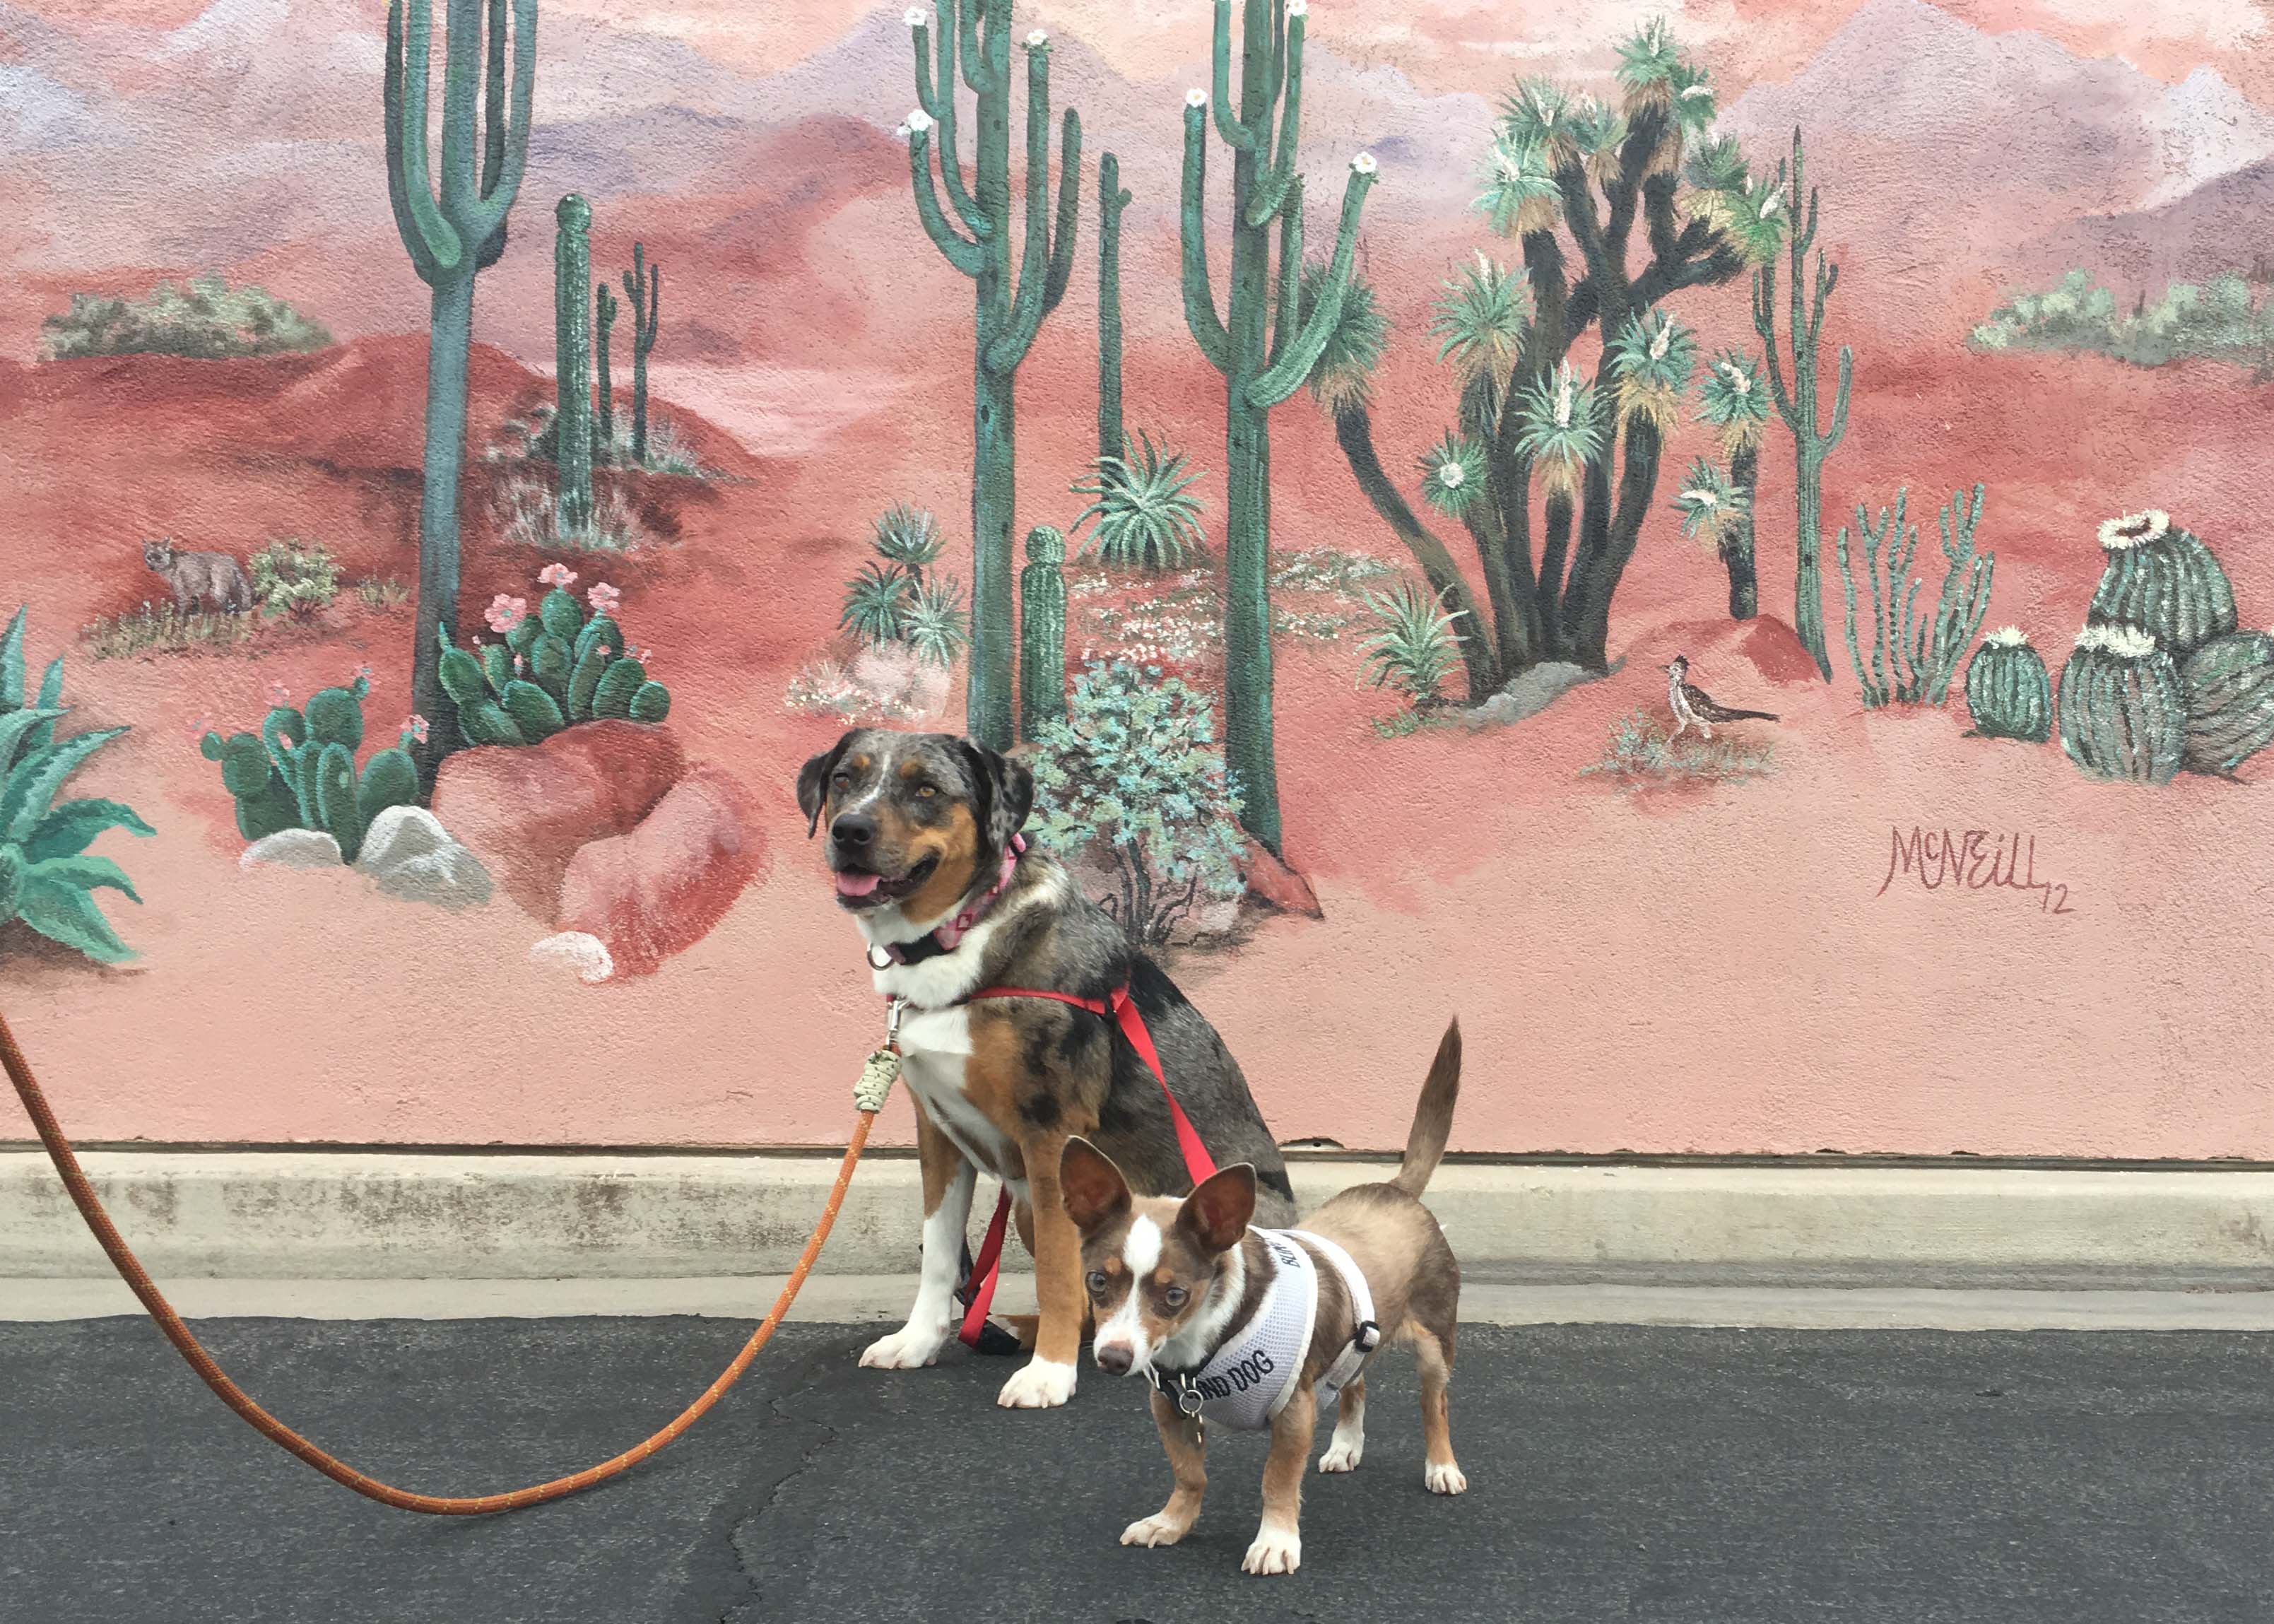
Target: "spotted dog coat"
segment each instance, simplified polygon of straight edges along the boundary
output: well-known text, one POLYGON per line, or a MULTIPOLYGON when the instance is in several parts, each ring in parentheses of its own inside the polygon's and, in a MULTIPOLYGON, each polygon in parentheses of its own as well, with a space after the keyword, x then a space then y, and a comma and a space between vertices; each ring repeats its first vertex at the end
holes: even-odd
POLYGON ((1062 1147, 1078 1134, 1105 1148, 1139 1191, 1175 1195, 1192 1188, 1161 1086, 1105 1019, 1044 998, 964 1000, 982 988, 1013 985, 1103 1000, 1125 984, 1151 1034, 1170 1086, 1216 1161, 1255 1167, 1261 1222, 1291 1220, 1292 1199, 1284 1164, 1238 1066, 1217 1034, 1165 975, 1045 853, 1029 849, 979 920, 945 951, 932 934, 997 884, 1005 854, 1032 808, 1032 776, 1020 762, 955 736, 855 729, 802 769, 796 790, 811 833, 825 831, 838 897, 869 944, 876 991, 907 1001, 899 1034, 903 1078, 916 1104, 924 1213, 921 1282, 907 1325, 864 1351, 863 1365, 908 1369, 934 1363, 946 1342, 976 1174, 1001 1179, 1013 1193, 1019 1233, 1035 1258, 1039 1307, 1033 1361, 1008 1380, 998 1400, 1008 1408, 1050 1407, 1072 1396, 1085 1313, 1079 1241, 1058 1194, 1062 1147))

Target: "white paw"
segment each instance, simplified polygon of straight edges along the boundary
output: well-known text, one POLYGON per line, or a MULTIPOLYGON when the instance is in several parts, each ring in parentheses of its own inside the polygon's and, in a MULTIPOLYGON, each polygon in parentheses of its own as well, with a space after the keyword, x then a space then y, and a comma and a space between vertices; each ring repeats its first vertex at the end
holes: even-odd
POLYGON ((1425 1466, 1425 1484, 1431 1492, 1451 1495, 1464 1493, 1468 1485, 1465 1476, 1457 1464, 1448 1462, 1443 1464, 1431 1463, 1425 1466))
POLYGON ((935 1364, 945 1340, 944 1332, 933 1333, 916 1327, 908 1327, 871 1343, 862 1354, 859 1363, 862 1367, 885 1370, 916 1369, 935 1364))
POLYGON ((1338 1439, 1333 1441, 1320 1459, 1318 1469, 1321 1473, 1344 1473, 1354 1470, 1361 1462, 1363 1452, 1363 1440, 1345 1441, 1338 1439))
POLYGON ((1254 1575, 1293 1574, 1300 1566, 1301 1544, 1299 1532, 1291 1529, 1282 1530, 1267 1526, 1262 1528, 1246 1553, 1242 1564, 1243 1571, 1254 1575))
POLYGON ((1131 1523, 1120 1535, 1120 1543, 1124 1545, 1155 1547, 1171 1545, 1178 1542, 1186 1531, 1158 1515, 1131 1523))
POLYGON ((1061 1364, 1037 1357, 1016 1372, 1002 1387, 998 1399, 999 1407, 1019 1409, 1050 1408, 1065 1404, 1075 1391, 1077 1368, 1072 1363, 1061 1364))

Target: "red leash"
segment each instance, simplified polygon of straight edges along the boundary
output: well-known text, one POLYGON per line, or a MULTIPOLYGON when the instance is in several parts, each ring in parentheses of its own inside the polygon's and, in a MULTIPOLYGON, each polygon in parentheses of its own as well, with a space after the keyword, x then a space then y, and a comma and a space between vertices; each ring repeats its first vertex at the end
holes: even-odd
MULTIPOLYGON (((1187 1171, 1195 1185, 1217 1170, 1198 1132, 1168 1086, 1162 1064, 1142 1017, 1125 984, 1104 1000, 1088 999, 1057 991, 1003 986, 989 987, 970 994, 965 1002, 1001 997, 1047 998, 1114 1020, 1134 1052, 1156 1078, 1167 1103, 1187 1171)), ((967 1346, 977 1346, 997 1283, 1000 1255, 1013 1202, 1006 1184, 1003 1190, 974 1265, 970 1300, 958 1335, 967 1346)))

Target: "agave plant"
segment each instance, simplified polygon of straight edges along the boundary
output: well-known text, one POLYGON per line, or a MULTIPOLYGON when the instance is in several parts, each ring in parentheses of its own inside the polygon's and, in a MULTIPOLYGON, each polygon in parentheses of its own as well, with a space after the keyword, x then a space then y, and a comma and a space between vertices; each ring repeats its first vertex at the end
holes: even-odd
POLYGON ((1539 379, 1520 398, 1522 423, 1517 447, 1540 473, 1546 493, 1569 500, 1577 496, 1584 470, 1603 453, 1606 437, 1598 414, 1595 387, 1567 361, 1560 363, 1555 372, 1539 379))
POLYGON ((963 605, 960 585, 951 578, 937 578, 916 586, 901 616, 901 636, 918 659, 944 669, 951 668, 969 645, 968 616, 963 605))
POLYGON ((1678 417, 1679 402, 1689 384, 1698 354, 1695 335, 1669 314, 1647 309, 1630 318, 1611 345, 1611 366, 1619 381, 1618 402, 1621 424, 1640 419, 1651 423, 1662 435, 1671 431, 1678 417))
POLYGON ((1101 456, 1092 461, 1090 477, 1069 488, 1094 499, 1077 518, 1070 531, 1078 535, 1084 524, 1096 521, 1083 553, 1096 553, 1108 562, 1161 570, 1180 568, 1188 554, 1204 552, 1205 536, 1199 520, 1203 504, 1188 491, 1201 472, 1189 467, 1185 454, 1170 452, 1141 430, 1137 456, 1101 456))
POLYGON ((1480 252, 1472 263, 1447 282, 1434 306, 1429 332, 1440 341, 1438 361, 1452 365, 1465 384, 1484 381, 1496 393, 1507 387, 1533 318, 1534 305, 1528 282, 1480 252))
POLYGON ((1420 457, 1425 497, 1433 508, 1450 517, 1459 518, 1484 491, 1487 473, 1484 449, 1475 442, 1448 432, 1438 444, 1420 457))
POLYGON ((24 632, 26 611, 20 608, 0 639, 0 922, 17 919, 39 934, 102 963, 124 963, 137 956, 117 936, 94 898, 94 891, 109 887, 139 903, 129 876, 111 859, 87 851, 96 837, 116 827, 146 837, 155 831, 130 807, 109 800, 81 799, 56 804, 54 798, 67 779, 100 748, 129 730, 123 726, 56 739, 55 725, 66 710, 61 704, 62 657, 49 665, 36 695, 26 703, 24 632))
POLYGON ((1683 488, 1675 498, 1674 505, 1682 517, 1683 534, 1720 552, 1750 512, 1750 494, 1732 482, 1723 470, 1706 457, 1695 458, 1683 488))
POLYGON ((945 544, 936 516, 926 508, 906 503, 896 503, 874 521, 872 544, 877 553, 889 563, 897 565, 921 582, 923 570, 938 559, 945 544))
POLYGON ((1391 687, 1404 694, 1418 709, 1439 703, 1442 684, 1462 663, 1453 618, 1432 594, 1408 580, 1387 595, 1367 591, 1364 598, 1379 618, 1379 625, 1361 639, 1375 688, 1391 687))
POLYGON ((840 627, 867 644, 878 644, 900 640, 914 583, 910 575, 897 567, 870 562, 848 583, 840 617, 840 627))
POLYGON ((1727 350, 1716 355, 1706 366, 1699 393, 1698 417, 1717 431, 1725 453, 1732 455, 1758 447, 1772 405, 1755 357, 1736 350, 1727 350))

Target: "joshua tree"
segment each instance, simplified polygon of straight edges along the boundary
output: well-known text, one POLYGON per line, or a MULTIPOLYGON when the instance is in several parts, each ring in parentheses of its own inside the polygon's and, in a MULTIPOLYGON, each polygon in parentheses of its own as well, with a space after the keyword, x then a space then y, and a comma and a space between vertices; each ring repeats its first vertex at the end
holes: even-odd
POLYGON ((586 299, 591 282, 589 234, 591 208, 579 194, 571 193, 561 198, 556 208, 555 293, 556 297, 556 408, 554 441, 556 480, 555 533, 563 538, 581 538, 590 530, 592 513, 592 457, 591 312, 586 299))
POLYGON ((439 681, 439 656, 456 624, 460 571, 458 500, 467 420, 467 368, 476 276, 502 254, 508 218, 524 171, 535 71, 538 0, 513 0, 511 103, 507 95, 506 0, 448 0, 439 176, 430 180, 430 133, 427 109, 432 29, 429 0, 390 0, 383 98, 389 192, 398 230, 416 273, 432 289, 425 439, 419 529, 419 575, 411 685, 413 710, 430 722, 418 759, 422 778, 430 783, 434 765, 459 741, 454 710, 439 681))
POLYGON ((1304 182, 1297 168, 1306 0, 1243 0, 1240 86, 1235 109, 1231 84, 1231 0, 1215 0, 1211 93, 1194 88, 1186 98, 1180 225, 1183 294, 1187 326, 1202 353, 1225 379, 1227 406, 1226 766, 1242 800, 1240 823, 1262 846, 1279 855, 1282 838, 1272 715, 1273 680, 1268 559, 1270 529, 1269 412, 1300 387, 1335 332, 1350 282, 1363 202, 1375 178, 1375 160, 1363 152, 1352 160, 1331 263, 1302 300, 1304 182), (1234 151, 1228 314, 1219 317, 1209 275, 1205 218, 1205 160, 1211 102, 1216 134, 1234 151), (1270 230, 1276 221, 1279 237, 1276 300, 1270 230))
POLYGON ((611 358, 612 330, 620 305, 605 280, 595 287, 596 338, 594 351, 597 373, 597 399, 596 455, 604 462, 614 462, 614 427, 611 358))
POLYGON ((1805 184, 1802 134, 1796 127, 1790 164, 1789 206, 1797 218, 1788 244, 1791 268, 1789 320, 1792 375, 1788 387, 1781 365, 1776 332, 1776 272, 1773 258, 1764 259, 1753 275, 1754 324, 1766 348, 1768 372, 1775 404, 1795 442, 1797 523, 1795 629, 1828 682, 1832 670, 1824 633, 1821 598, 1822 466, 1846 432, 1853 372, 1853 351, 1845 344, 1840 350, 1835 401, 1829 428, 1818 425, 1818 353, 1826 303, 1838 283, 1839 267, 1818 251, 1811 305, 1804 290, 1807 256, 1818 229, 1818 195, 1809 189, 1804 216, 1800 216, 1797 200, 1805 184))
POLYGON ((647 357, 655 346, 659 321, 660 267, 645 261, 644 244, 635 242, 633 268, 621 276, 631 310, 634 368, 633 422, 631 452, 633 465, 644 469, 647 463, 648 401, 647 357))
POLYGON ((918 104, 906 122, 915 203, 922 227, 948 262, 975 283, 973 508, 974 558, 966 726, 972 735, 1001 750, 1014 744, 1013 531, 1015 500, 1015 377, 1045 316, 1059 304, 1070 276, 1078 227, 1081 132, 1079 116, 1069 109, 1063 118, 1055 230, 1049 205, 1050 41, 1039 28, 1026 35, 1027 78, 1024 242, 1015 275, 1012 261, 1011 102, 1011 0, 940 0, 936 45, 931 19, 921 8, 909 10, 918 104), (975 96, 975 177, 968 187, 955 126, 959 56, 962 82, 975 96), (937 148, 939 184, 935 183, 931 154, 937 148), (943 183, 954 219, 941 206, 943 183))
POLYGON ((1117 156, 1110 151, 1101 156, 1098 178, 1100 213, 1098 341, 1099 354, 1098 455, 1101 459, 1123 457, 1126 448, 1122 387, 1123 327, 1120 300, 1119 245, 1121 214, 1133 199, 1130 192, 1120 186, 1117 156))
POLYGON ((1733 498, 1717 531, 1718 550, 1728 571, 1729 613, 1734 620, 1749 620, 1758 614, 1754 513, 1759 447, 1770 406, 1758 364, 1751 356, 1731 349, 1717 356, 1706 366, 1698 416, 1716 432, 1728 462, 1728 482, 1733 498))
POLYGON ((1622 46, 1617 105, 1572 95, 1548 80, 1520 81, 1495 120, 1478 208, 1495 229, 1520 244, 1520 268, 1481 252, 1443 286, 1430 330, 1460 389, 1456 425, 1420 461, 1422 494, 1428 506, 1466 529, 1482 569, 1481 602, 1453 557, 1383 468, 1373 441, 1369 387, 1388 330, 1363 285, 1342 301, 1340 329, 1309 376, 1362 492, 1415 557, 1458 635, 1472 700, 1480 700, 1517 672, 1550 659, 1607 670, 1609 607, 1653 504, 1663 443, 1695 367, 1695 335, 1659 305, 1685 289, 1730 282, 1775 244, 1781 223, 1773 186, 1753 183, 1735 142, 1708 139, 1715 99, 1704 71, 1683 58, 1661 24, 1650 25, 1622 46), (1601 346, 1593 376, 1572 356, 1590 328, 1601 346), (1638 266, 1630 253, 1638 235, 1648 255, 1638 266))

